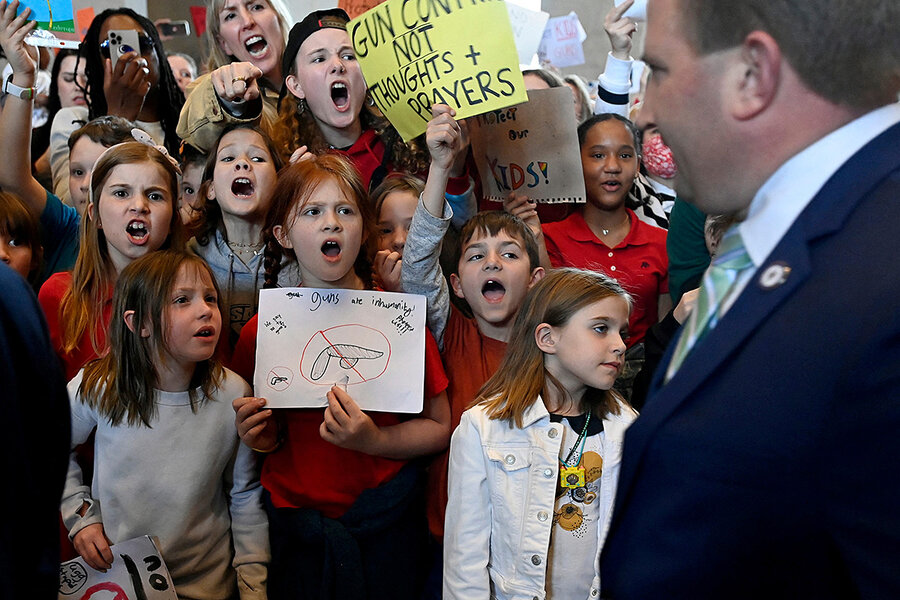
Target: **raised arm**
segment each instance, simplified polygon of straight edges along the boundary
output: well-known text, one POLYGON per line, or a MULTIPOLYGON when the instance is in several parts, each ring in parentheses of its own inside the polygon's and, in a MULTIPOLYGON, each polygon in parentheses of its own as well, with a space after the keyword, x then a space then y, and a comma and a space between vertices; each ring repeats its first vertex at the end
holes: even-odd
MULTIPOLYGON (((0 188, 18 195, 34 215, 39 218, 46 204, 46 191, 33 176, 31 170, 31 128, 33 101, 31 97, 24 99, 8 93, 4 108, 0 114, 0 148, 4 148, 4 164, 0 171, 0 188)), ((11 83, 23 88, 32 88, 35 82, 36 64, 23 40, 35 27, 35 21, 27 21, 32 11, 26 7, 19 16, 14 16, 18 6, 18 0, 8 3, 4 0, 0 2, 0 44, 13 70, 11 83)))
POLYGON ((448 286, 440 268, 439 262, 441 243, 454 213, 445 199, 445 190, 454 161, 460 149, 460 127, 453 117, 454 111, 445 105, 434 105, 433 118, 428 125, 426 140, 432 159, 425 187, 412 221, 405 245, 402 266, 402 281, 404 290, 408 293, 424 295, 427 301, 427 324, 439 346, 443 348, 443 336, 450 310, 450 298, 448 286))
POLYGON ((628 109, 629 91, 631 87, 631 73, 633 60, 630 55, 633 34, 636 30, 636 25, 632 18, 622 16, 632 5, 634 0, 628 0, 620 5, 612 7, 605 17, 604 26, 612 48, 608 56, 604 72, 599 78, 598 98, 594 107, 594 114, 613 113, 628 117, 628 109))

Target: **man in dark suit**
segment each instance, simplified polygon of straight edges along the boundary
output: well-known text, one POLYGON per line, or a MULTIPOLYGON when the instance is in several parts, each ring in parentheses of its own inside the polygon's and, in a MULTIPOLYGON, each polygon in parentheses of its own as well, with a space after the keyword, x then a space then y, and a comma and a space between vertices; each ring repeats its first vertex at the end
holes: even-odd
POLYGON ((650 0, 645 58, 653 70, 641 118, 657 123, 679 166, 679 194, 707 213, 735 215, 739 222, 722 240, 725 255, 707 270, 696 309, 661 363, 643 413, 627 433, 614 514, 601 559, 602 596, 617 599, 690 598, 900 598, 900 228, 900 35, 900 3, 895 0, 650 0))

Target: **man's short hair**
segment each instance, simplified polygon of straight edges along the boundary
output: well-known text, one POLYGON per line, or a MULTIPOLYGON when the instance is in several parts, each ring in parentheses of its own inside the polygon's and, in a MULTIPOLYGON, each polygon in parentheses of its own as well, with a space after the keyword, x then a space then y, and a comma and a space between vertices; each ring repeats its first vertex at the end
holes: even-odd
POLYGON ((896 101, 900 85, 900 36, 897 29, 900 18, 900 0, 736 0, 732 2, 717 0, 681 0, 686 35, 701 55, 738 46, 751 31, 760 30, 767 32, 776 40, 786 59, 809 89, 833 103, 855 108, 870 109, 896 101))
POLYGON ((529 259, 531 271, 540 266, 539 250, 533 232, 521 219, 504 211, 485 211, 476 214, 465 223, 460 232, 460 242, 461 256, 467 244, 476 236, 492 237, 497 235, 502 231, 514 239, 518 240, 523 246, 529 259))

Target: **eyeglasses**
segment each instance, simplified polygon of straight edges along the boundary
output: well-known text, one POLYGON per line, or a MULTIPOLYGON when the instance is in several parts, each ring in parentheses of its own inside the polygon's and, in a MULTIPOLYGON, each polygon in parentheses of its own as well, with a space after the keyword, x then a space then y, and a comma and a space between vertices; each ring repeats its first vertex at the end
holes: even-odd
MULTIPOLYGON (((138 36, 140 51, 140 55, 149 55, 154 49, 153 41, 148 35, 143 34, 138 36)), ((103 58, 110 58, 110 41, 107 39, 100 44, 100 53, 103 58)), ((123 46, 122 50, 127 51, 134 50, 127 46, 123 46)))

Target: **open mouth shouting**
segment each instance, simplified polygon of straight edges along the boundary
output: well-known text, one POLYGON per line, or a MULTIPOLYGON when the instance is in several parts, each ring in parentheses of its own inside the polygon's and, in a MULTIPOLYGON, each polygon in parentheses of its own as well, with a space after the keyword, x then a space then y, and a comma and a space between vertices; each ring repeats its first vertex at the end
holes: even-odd
POLYGON ((498 281, 493 279, 489 279, 483 284, 481 292, 487 302, 495 304, 501 302, 504 298, 506 293, 506 289, 504 285, 498 281))
POLYGON ((126 226, 125 230, 131 243, 137 245, 144 245, 149 239, 149 230, 145 222, 138 220, 131 220, 126 226))
POLYGON ((254 35, 246 40, 244 44, 250 56, 256 59, 264 57, 268 48, 268 42, 261 35, 254 35))
POLYGON ((235 197, 247 198, 252 196, 255 190, 255 188, 252 181, 245 177, 237 177, 232 183, 231 190, 235 197))
POLYGON ((342 111, 349 109, 349 91, 345 82, 334 82, 331 86, 331 97, 334 104, 337 109, 342 111))
POLYGON ((340 259, 342 252, 340 244, 334 240, 326 240, 321 247, 321 251, 325 258, 330 262, 334 262, 340 259))

